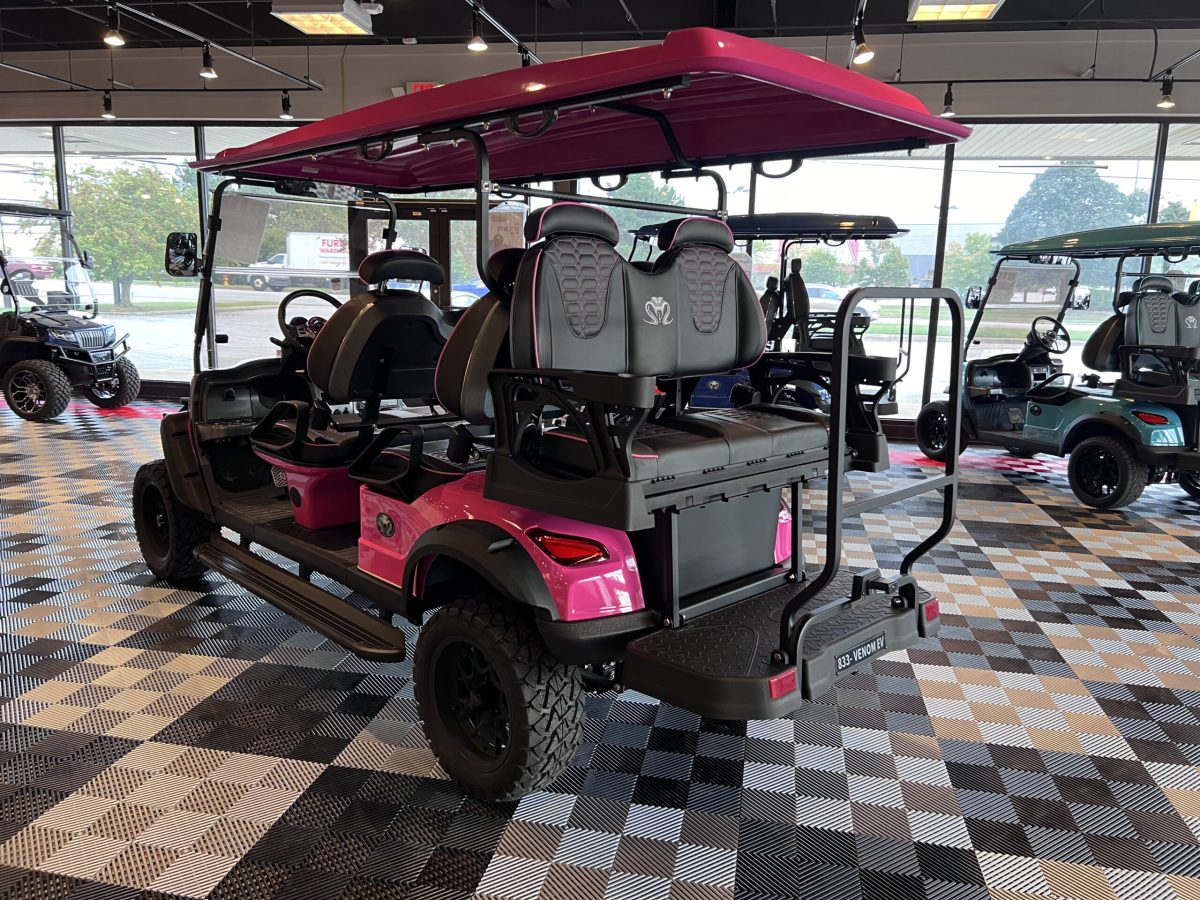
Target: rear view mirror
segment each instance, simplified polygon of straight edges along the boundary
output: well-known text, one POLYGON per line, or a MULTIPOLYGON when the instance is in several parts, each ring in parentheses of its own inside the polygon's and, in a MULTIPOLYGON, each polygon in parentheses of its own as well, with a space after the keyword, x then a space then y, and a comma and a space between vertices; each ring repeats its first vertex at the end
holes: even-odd
POLYGON ((94 269, 94 258, 89 250, 84 250, 82 256, 82 263, 85 269, 90 270, 94 269))
POLYGON ((191 277, 196 275, 199 269, 198 250, 198 238, 196 233, 171 232, 168 236, 166 246, 164 265, 167 274, 172 277, 191 277))

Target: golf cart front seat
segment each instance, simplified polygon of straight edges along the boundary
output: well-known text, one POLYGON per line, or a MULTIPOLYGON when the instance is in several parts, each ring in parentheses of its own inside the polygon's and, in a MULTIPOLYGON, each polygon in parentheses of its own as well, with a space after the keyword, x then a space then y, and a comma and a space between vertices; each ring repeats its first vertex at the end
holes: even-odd
MULTIPOLYGON (((664 254, 649 273, 628 264, 616 251, 620 230, 608 214, 583 204, 559 203, 535 211, 526 222, 526 237, 534 243, 520 266, 511 312, 510 344, 513 370, 494 372, 491 381, 498 408, 496 452, 490 457, 486 493, 491 498, 562 514, 632 531, 649 524, 646 497, 694 483, 693 497, 721 495, 720 483, 757 478, 761 490, 787 481, 784 471, 808 464, 815 475, 828 458, 828 434, 818 415, 799 408, 759 404, 728 410, 680 411, 655 393, 655 384, 744 368, 761 357, 766 337, 762 313, 749 278, 729 255, 733 238, 724 222, 694 217, 666 223, 658 234, 664 254), (548 417, 562 422, 546 429, 537 426, 548 417)), ((745 492, 745 484, 727 490, 745 492)))
POLYGON ((368 256, 359 267, 359 278, 372 287, 338 308, 318 334, 309 351, 307 376, 326 407, 294 401, 280 401, 252 432, 251 440, 259 454, 314 466, 345 466, 362 451, 371 436, 371 426, 381 401, 392 399, 432 399, 438 358, 453 328, 449 315, 417 291, 388 289, 387 283, 394 280, 440 284, 446 279, 441 265, 421 252, 406 249, 381 251, 368 256), (365 401, 368 409, 361 423, 339 423, 342 430, 331 429, 327 407, 358 402, 365 401))

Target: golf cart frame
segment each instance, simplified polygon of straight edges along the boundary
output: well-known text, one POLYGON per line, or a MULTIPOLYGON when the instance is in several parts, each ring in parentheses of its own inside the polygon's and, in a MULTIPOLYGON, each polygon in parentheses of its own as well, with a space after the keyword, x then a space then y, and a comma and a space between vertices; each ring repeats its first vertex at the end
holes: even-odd
MULTIPOLYGON (((1101 508, 1118 508, 1135 501, 1146 484, 1174 476, 1185 489, 1200 496, 1200 414, 1194 382, 1200 355, 1193 348, 1152 345, 1127 345, 1120 339, 1116 356, 1102 369, 1119 373, 1115 383, 1103 384, 1097 371, 1080 377, 1077 389, 1074 374, 1064 372, 1060 363, 1045 353, 1040 366, 1031 366, 1032 386, 1010 397, 1003 386, 979 385, 978 372, 996 359, 968 360, 966 368, 966 403, 960 447, 972 439, 1001 445, 1022 456, 1043 453, 1070 455, 1069 473, 1073 490, 1083 503, 1101 508), (1020 430, 982 427, 978 404, 992 402, 993 394, 1015 407, 1026 403, 1020 430), (1163 374, 1152 385, 1138 369, 1138 360, 1156 359, 1163 374), (1097 460, 1109 473, 1102 485, 1094 477, 1097 460), (1067 379, 1060 390, 1054 384, 1067 379)), ((993 252, 999 257, 966 335, 968 349, 975 341, 1002 267, 1007 263, 1068 261, 1074 270, 1055 315, 1037 317, 1051 321, 1050 338, 1065 332, 1062 323, 1068 311, 1080 307, 1074 302, 1083 259, 1116 259, 1112 318, 1095 329, 1123 335, 1125 315, 1142 294, 1121 291, 1126 278, 1148 274, 1149 260, 1159 257, 1174 263, 1200 253, 1200 233, 1192 223, 1129 226, 1066 234, 1007 246, 993 252), (1140 263, 1138 272, 1126 272, 1131 261, 1140 263)), ((945 456, 923 433, 945 408, 945 401, 936 401, 923 408, 917 423, 918 442, 936 458, 945 456)))
MULTIPOLYGON (((544 785, 568 762, 579 739, 579 687, 636 689, 704 715, 726 718, 776 717, 827 691, 837 677, 938 630, 938 602, 917 584, 912 568, 952 528, 958 485, 953 460, 942 475, 892 491, 847 500, 843 480, 848 471, 880 471, 888 467, 886 444, 847 408, 870 363, 851 353, 853 313, 862 300, 899 295, 887 289, 854 290, 838 310, 831 349, 762 356, 800 378, 824 372, 833 387, 829 421, 793 413, 823 444, 653 479, 631 479, 636 442, 665 411, 686 418, 685 377, 647 375, 546 367, 489 369, 495 438, 435 414, 379 431, 348 469, 362 513, 347 525, 306 527, 261 464, 245 485, 216 477, 214 455, 227 471, 255 463, 247 438, 267 430, 255 415, 212 419, 213 402, 280 364, 270 359, 223 370, 201 369, 202 345, 213 321, 212 269, 221 217, 216 196, 201 261, 194 376, 188 408, 163 418, 164 461, 144 467, 134 488, 135 519, 146 559, 160 576, 216 570, 364 659, 395 660, 405 655, 405 634, 390 623, 396 614, 425 629, 417 650, 417 691, 430 738, 451 775, 480 797, 515 797, 544 785), (485 615, 461 600, 463 590, 486 593, 489 621, 509 622, 556 683, 553 731, 541 734, 508 699, 506 733, 531 755, 515 775, 508 760, 482 774, 447 740, 425 646, 449 621, 485 615), (843 520, 933 491, 943 492, 942 517, 900 563, 898 575, 841 571, 843 520), (558 429, 573 423, 598 464, 590 475, 570 480, 546 475, 526 453, 528 429, 558 429), (802 487, 828 477, 825 550, 822 566, 807 566, 802 549, 802 487), (419 486, 416 460, 455 460, 448 443, 462 438, 472 447, 460 474, 430 490, 419 486), (601 548, 577 569, 546 550, 545 537, 601 548), (398 445, 409 462, 395 474, 379 474, 374 461, 398 445), (320 574, 364 597, 371 612, 313 581, 320 574), (730 551, 721 533, 748 537, 730 551), (254 553, 254 544, 283 558, 282 564, 254 553), (236 542, 221 537, 218 525, 234 531, 236 542)), ((566 200, 556 208, 601 203, 675 213, 711 212, 543 190, 527 183, 612 172, 705 170, 709 165, 949 142, 968 130, 936 118, 894 88, 789 51, 707 28, 675 33, 658 45, 485 76, 339 116, 196 165, 239 181, 298 183, 299 172, 383 194, 471 185, 477 193, 477 262, 481 278, 497 298, 510 292, 487 259, 489 197, 522 195, 566 200), (741 92, 737 108, 823 104, 849 118, 840 135, 860 133, 861 143, 830 145, 800 128, 731 149, 688 125, 695 115, 726 108, 722 83, 741 92), (596 133, 614 134, 596 159, 596 133)), ((964 324, 960 301, 952 291, 899 289, 899 294, 947 305, 954 339, 950 365, 961 368, 964 324)), ((478 644, 503 682, 496 645, 478 644)), ((377 401, 363 416, 380 426, 377 401)), ((653 326, 675 321, 661 309, 653 326)))

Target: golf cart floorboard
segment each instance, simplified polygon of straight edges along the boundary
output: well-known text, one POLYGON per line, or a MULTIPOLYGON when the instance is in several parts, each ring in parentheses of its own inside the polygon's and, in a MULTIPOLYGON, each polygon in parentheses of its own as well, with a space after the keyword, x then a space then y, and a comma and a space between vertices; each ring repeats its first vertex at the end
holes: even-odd
MULTIPOLYGON (((787 585, 694 619, 678 629, 657 631, 627 644, 622 680, 627 687, 648 691, 665 701, 709 717, 730 719, 779 717, 827 691, 838 677, 864 667, 880 654, 910 647, 919 640, 918 609, 894 609, 888 596, 872 593, 835 616, 814 625, 806 636, 801 659, 796 666, 796 688, 773 699, 769 681, 788 670, 771 662, 771 653, 778 645, 780 616, 787 603, 799 591, 798 585, 787 585)), ((799 615, 850 595, 854 570, 844 570, 800 611, 799 615)))

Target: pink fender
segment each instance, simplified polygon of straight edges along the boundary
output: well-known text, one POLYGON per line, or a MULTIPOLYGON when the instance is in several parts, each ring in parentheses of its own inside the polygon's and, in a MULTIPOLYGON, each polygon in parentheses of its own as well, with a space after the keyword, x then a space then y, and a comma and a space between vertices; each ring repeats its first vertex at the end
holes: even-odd
MULTIPOLYGON (((645 607, 635 555, 627 533, 490 500, 483 495, 484 472, 475 472, 427 491, 411 504, 363 486, 360 491, 361 533, 359 544, 359 569, 402 588, 408 554, 418 539, 431 529, 459 520, 480 520, 504 529, 524 548, 541 573, 562 620, 570 621, 602 617, 640 610, 645 607), (598 542, 608 550, 608 560, 566 567, 554 561, 526 535, 533 528, 598 542), (387 537, 377 527, 380 515, 386 515, 395 530, 387 537)), ((419 594, 425 572, 418 569, 415 589, 419 594)))

